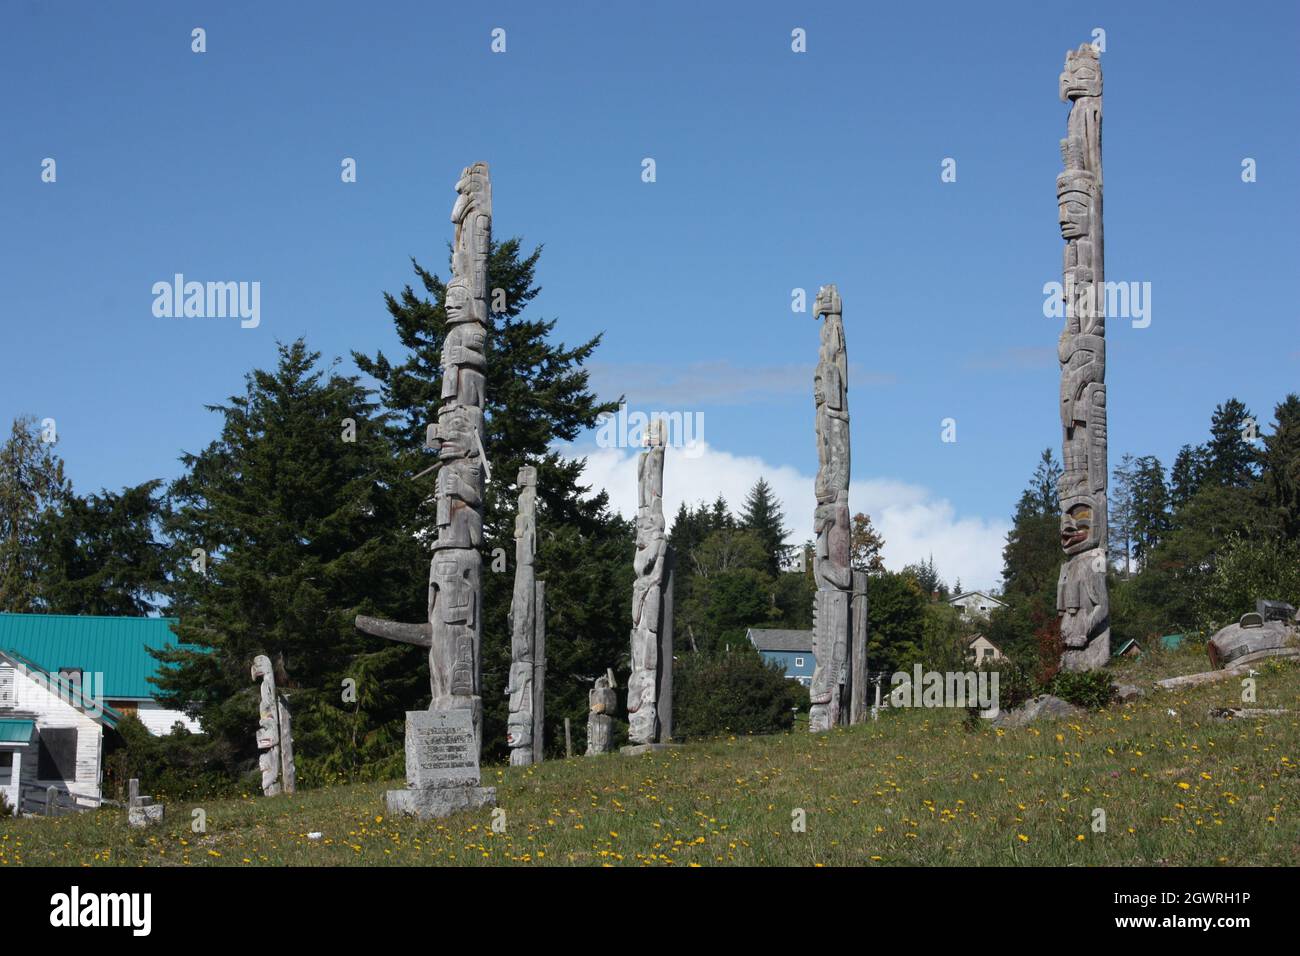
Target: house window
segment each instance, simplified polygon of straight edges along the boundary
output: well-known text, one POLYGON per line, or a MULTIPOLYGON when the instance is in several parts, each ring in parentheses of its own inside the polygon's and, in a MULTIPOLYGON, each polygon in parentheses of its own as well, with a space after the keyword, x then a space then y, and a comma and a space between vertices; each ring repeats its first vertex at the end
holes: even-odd
POLYGON ((16 706, 15 670, 11 665, 0 666, 0 708, 12 708, 16 706))
POLYGON ((805 658, 797 656, 794 660, 795 667, 801 667, 805 666, 805 658))
POLYGON ((76 782, 76 757, 78 732, 75 728, 44 728, 39 730, 38 779, 42 781, 53 781, 76 782))
POLYGON ((13 753, 10 751, 0 751, 0 785, 9 785, 12 781, 13 753))

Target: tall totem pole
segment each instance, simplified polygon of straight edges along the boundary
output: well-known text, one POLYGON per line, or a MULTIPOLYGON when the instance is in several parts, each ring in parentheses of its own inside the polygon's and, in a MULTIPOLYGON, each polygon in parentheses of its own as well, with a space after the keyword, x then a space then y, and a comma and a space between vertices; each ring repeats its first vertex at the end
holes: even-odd
POLYGON ((826 317, 820 332, 819 358, 814 377, 815 421, 818 456, 814 520, 815 547, 813 571, 817 589, 814 596, 813 652, 816 662, 811 688, 810 731, 820 732, 845 723, 861 721, 865 711, 866 576, 851 569, 851 524, 848 499, 850 472, 850 437, 847 395, 847 358, 842 319, 842 303, 835 285, 821 286, 815 300, 814 317, 826 317), (853 613, 860 612, 856 628, 853 613))
POLYGON ((1066 138, 1060 141, 1064 170, 1057 178, 1058 218, 1065 245, 1063 266, 1065 322, 1058 349, 1061 368, 1060 409, 1063 434, 1063 472, 1058 483, 1062 547, 1065 557, 1058 581, 1057 604, 1063 648, 1061 667, 1071 671, 1087 671, 1106 665, 1110 655, 1109 606, 1107 588, 1107 411, 1106 407, 1103 212, 1103 183, 1101 154, 1102 78, 1098 52, 1088 43, 1066 54, 1065 68, 1059 79, 1060 100, 1070 103, 1066 138))
POLYGON ((406 713, 406 790, 388 791, 388 809, 427 818, 495 802, 495 788, 480 788, 481 718, 481 554, 485 476, 491 478, 483 441, 488 305, 487 273, 491 234, 492 196, 487 163, 477 163, 463 170, 456 187, 458 195, 450 217, 455 226, 452 255, 452 277, 446 286, 444 303, 446 328, 442 357, 442 388, 436 423, 428 426, 426 447, 437 452, 436 532, 430 569, 427 622, 406 624, 359 616, 356 627, 375 636, 428 648, 432 700, 427 710, 406 713))
POLYGON ((666 432, 664 420, 656 419, 648 423, 645 440, 647 448, 638 458, 638 503, 631 638, 631 672, 628 683, 627 706, 630 727, 629 736, 633 747, 670 743, 672 731, 673 557, 666 537, 662 498, 666 432))
POLYGON ((519 498, 515 526, 516 567, 510 615, 512 662, 508 686, 509 708, 507 741, 512 765, 528 765, 543 760, 543 716, 545 653, 545 597, 544 582, 537 579, 535 570, 537 474, 535 466, 524 466, 518 473, 519 498))

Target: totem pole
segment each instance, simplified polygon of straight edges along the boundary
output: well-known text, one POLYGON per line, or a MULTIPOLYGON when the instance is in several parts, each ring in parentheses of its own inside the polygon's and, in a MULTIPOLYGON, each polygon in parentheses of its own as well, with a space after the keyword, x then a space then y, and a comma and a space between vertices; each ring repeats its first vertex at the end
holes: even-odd
POLYGON ((630 726, 629 737, 634 747, 670 743, 672 734, 672 554, 666 537, 662 498, 666 427, 662 418, 648 423, 645 440, 647 448, 638 458, 638 502, 636 548, 634 559, 635 577, 632 602, 631 671, 628 684, 627 705, 630 726))
POLYGON ((847 394, 847 360, 842 318, 842 303, 835 285, 820 287, 815 300, 814 317, 826 317, 820 332, 819 358, 814 377, 815 421, 818 455, 818 469, 815 484, 816 503, 813 528, 815 536, 814 577, 817 588, 814 597, 813 651, 816 663, 810 691, 810 732, 820 732, 863 717, 863 706, 854 706, 852 652, 857 649, 863 677, 861 691, 865 689, 865 643, 866 575, 854 575, 851 566, 851 525, 848 498, 850 471, 850 439, 847 394), (858 629, 852 627, 852 614, 856 603, 864 613, 858 629))
POLYGON ((275 796, 281 793, 292 794, 296 791, 296 779, 289 713, 286 702, 277 690, 272 662, 266 655, 258 655, 251 666, 251 680, 260 681, 259 722, 256 737, 257 746, 262 752, 258 762, 262 773, 262 788, 265 796, 275 796))
POLYGON ((387 792, 388 809, 424 818, 439 817, 459 809, 494 804, 495 788, 480 788, 481 718, 481 556, 484 484, 491 478, 483 441, 486 360, 485 349, 489 321, 487 275, 491 235, 492 195, 487 163, 477 163, 464 169, 456 187, 458 196, 450 217, 455 227, 452 254, 452 276, 445 289, 444 305, 446 328, 442 357, 442 388, 436 423, 428 426, 426 448, 438 454, 435 500, 437 532, 431 560, 426 623, 406 624, 358 615, 356 627, 370 634, 427 648, 432 698, 428 710, 406 713, 406 772, 408 789, 387 792))
POLYGON ((1110 655, 1109 606, 1107 588, 1107 421, 1105 371, 1105 339, 1101 140, 1102 78, 1098 52, 1086 43, 1066 55, 1065 69, 1059 78, 1060 99, 1070 103, 1066 138, 1060 141, 1064 171, 1057 177, 1058 217, 1065 248, 1063 265, 1065 321, 1058 348, 1061 369, 1060 408, 1063 437, 1063 472, 1058 482, 1062 547, 1065 557, 1058 580, 1057 603, 1063 648, 1061 668, 1072 671, 1087 671, 1106 665, 1110 655))
POLYGON ((616 693, 617 683, 612 669, 608 669, 605 676, 597 678, 592 689, 589 693, 589 713, 586 755, 595 755, 607 753, 612 747, 614 715, 616 707, 616 693))
POLYGON ((535 570, 536 530, 536 467, 524 466, 518 473, 519 497, 515 528, 516 567, 510 616, 512 661, 507 692, 509 696, 508 741, 511 765, 525 765, 542 762, 543 756, 542 711, 543 676, 545 659, 544 600, 544 582, 537 580, 535 570))

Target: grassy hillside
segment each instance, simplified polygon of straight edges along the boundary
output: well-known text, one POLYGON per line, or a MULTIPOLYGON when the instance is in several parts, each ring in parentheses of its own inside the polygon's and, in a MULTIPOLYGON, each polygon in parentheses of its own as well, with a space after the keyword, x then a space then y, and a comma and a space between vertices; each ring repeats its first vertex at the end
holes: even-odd
MULTIPOLYGON (((484 783, 496 783, 506 831, 493 833, 489 810, 426 823, 387 817, 380 784, 338 786, 273 800, 254 796, 206 804, 207 833, 190 832, 191 806, 169 806, 166 825, 143 834, 127 829, 123 811, 0 823, 0 865, 523 865, 1187 865, 1300 864, 1300 667, 1274 664, 1261 667, 1257 707, 1292 709, 1286 717, 1224 723, 1207 719, 1214 706, 1242 706, 1235 680, 1176 694, 1152 689, 1147 697, 1069 722, 1045 723, 1023 730, 963 729, 960 711, 895 711, 868 725, 814 737, 805 733, 763 738, 719 739, 633 759, 616 755, 549 762, 538 768, 485 768, 484 783), (1094 808, 1106 811, 1106 833, 1093 832, 1094 808), (792 832, 792 814, 806 814, 806 832, 792 832)), ((1191 653, 1120 667, 1116 677, 1135 682, 1203 669, 1203 656, 1191 653)))

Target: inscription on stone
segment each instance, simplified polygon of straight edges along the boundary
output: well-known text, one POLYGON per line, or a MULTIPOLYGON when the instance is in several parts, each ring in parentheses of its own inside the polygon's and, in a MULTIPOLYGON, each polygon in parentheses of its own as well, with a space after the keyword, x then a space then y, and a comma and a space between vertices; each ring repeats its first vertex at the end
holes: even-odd
POLYGON ((453 710, 408 712, 406 730, 406 760, 408 784, 413 787, 477 786, 480 778, 477 745, 471 709, 451 709, 453 710))

